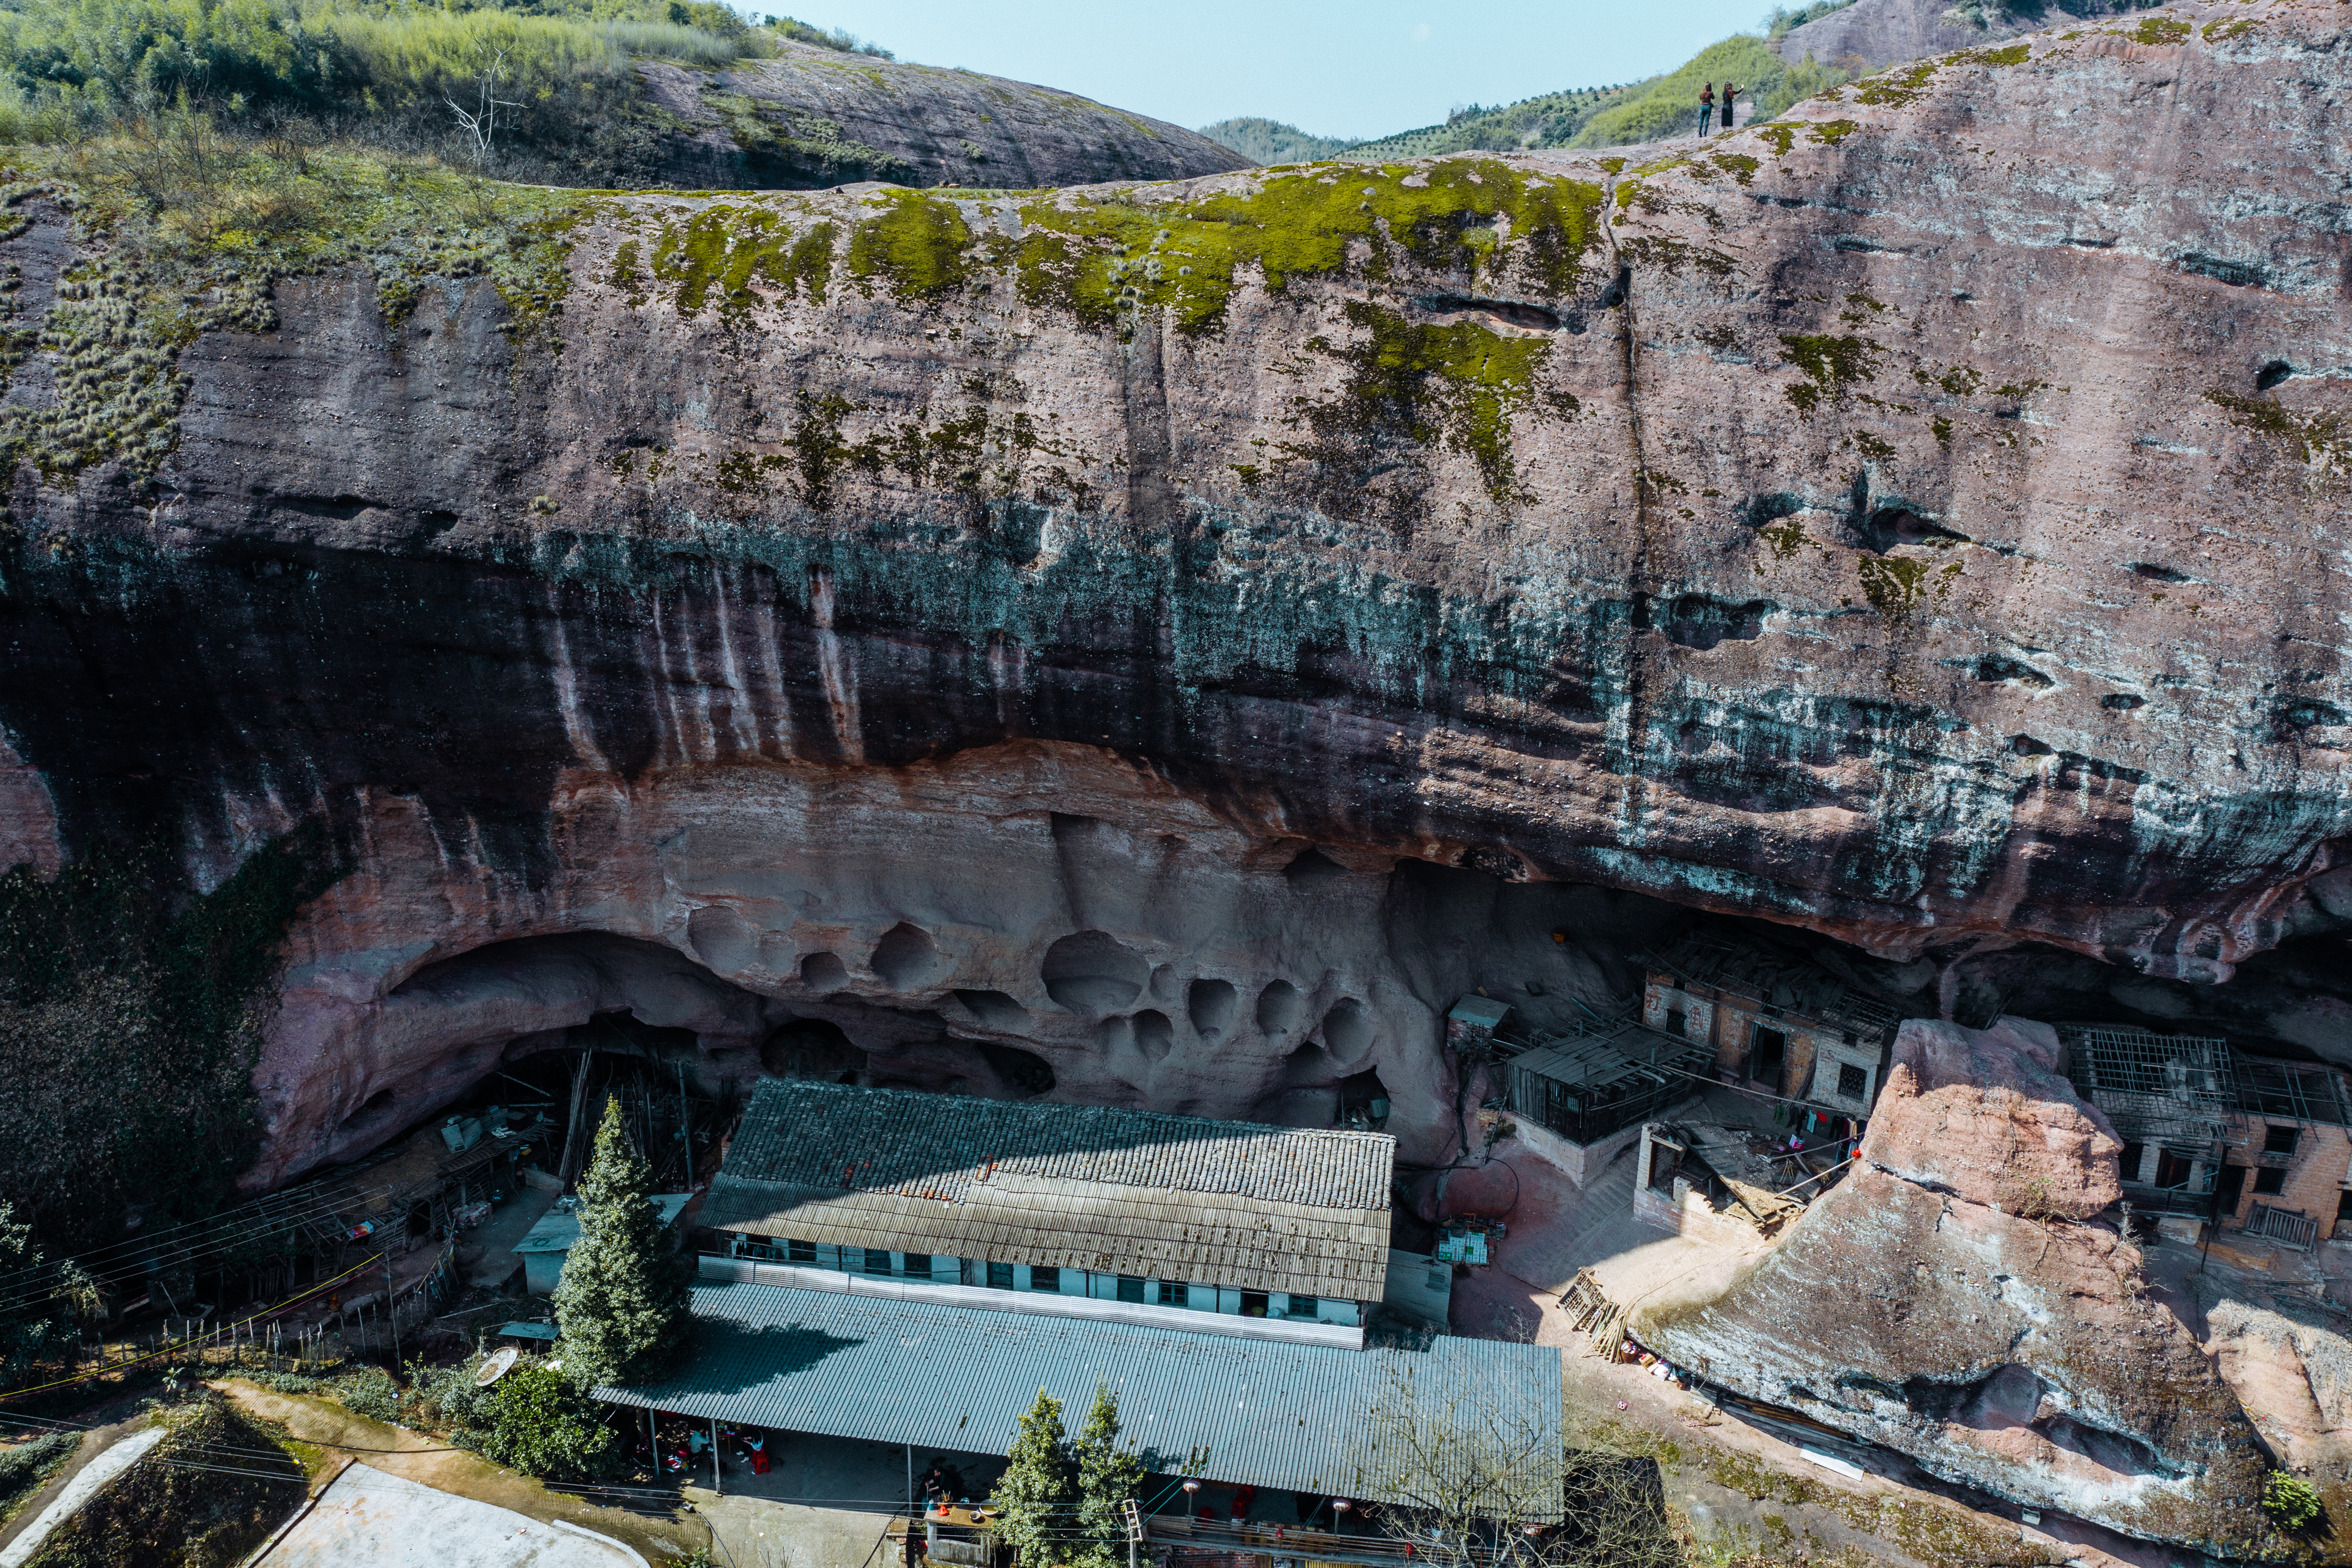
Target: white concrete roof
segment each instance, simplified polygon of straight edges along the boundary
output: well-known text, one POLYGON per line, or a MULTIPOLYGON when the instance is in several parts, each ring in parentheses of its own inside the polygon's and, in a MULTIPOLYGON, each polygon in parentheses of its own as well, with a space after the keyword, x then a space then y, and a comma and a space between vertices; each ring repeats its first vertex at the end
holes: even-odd
POLYGON ((252 1568, 649 1568, 643 1556, 623 1543, 568 1523, 543 1521, 354 1463, 345 1469, 299 1521, 256 1562, 252 1568))

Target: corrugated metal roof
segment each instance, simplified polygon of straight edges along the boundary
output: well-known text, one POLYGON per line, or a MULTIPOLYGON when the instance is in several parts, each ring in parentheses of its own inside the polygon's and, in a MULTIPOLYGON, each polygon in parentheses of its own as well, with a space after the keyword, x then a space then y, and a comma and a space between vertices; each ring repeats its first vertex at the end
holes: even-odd
POLYGON ((761 1080, 728 1153, 730 1174, 770 1182, 956 1201, 966 1184, 1001 1170, 1028 1176, 1239 1196, 1310 1206, 1361 1210, 1388 1207, 1394 1141, 1383 1133, 1299 1130, 1090 1106, 1003 1101, 771 1078, 761 1080))
POLYGON ((1523 1465, 1550 1467, 1526 1489, 1559 1499, 1563 1378, 1557 1349, 1438 1335, 1426 1351, 1355 1351, 740 1283, 695 1286, 696 1336, 684 1366, 661 1384, 596 1391, 599 1399, 745 1425, 948 1451, 1003 1454, 1040 1388, 1064 1401, 1066 1426, 1075 1429, 1100 1383, 1118 1394, 1124 1432, 1154 1472, 1193 1472, 1220 1482, 1396 1501, 1403 1495, 1381 1477, 1391 1424, 1376 1411, 1408 1411, 1417 1422, 1475 1425, 1448 1449, 1504 1447, 1523 1465))
MULTIPOLYGON (((580 1217, 576 1212, 552 1211, 543 1215, 512 1248, 515 1253, 567 1252, 577 1243, 581 1229, 580 1217)), ((691 1194, 656 1194, 650 1196, 664 1225, 673 1224, 691 1199, 691 1194)))
POLYGON ((1091 1107, 1020 1104, 768 1079, 761 1083, 699 1216, 707 1226, 834 1246, 858 1246, 1362 1300, 1379 1300, 1384 1291, 1393 1140, 1383 1134, 1283 1129, 1091 1107))

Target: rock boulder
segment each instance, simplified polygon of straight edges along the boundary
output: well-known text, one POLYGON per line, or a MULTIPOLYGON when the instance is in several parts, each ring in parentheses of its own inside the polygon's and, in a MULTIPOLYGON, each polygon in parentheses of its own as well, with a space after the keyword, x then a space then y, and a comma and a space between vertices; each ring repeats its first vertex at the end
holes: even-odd
POLYGON ((2055 1041, 2045 1026, 2007 1018, 1989 1032, 1910 1024, 1870 1128, 1860 1169, 1808 1208, 1772 1252, 1716 1300, 1637 1312, 1631 1329, 1644 1342, 1711 1381, 1906 1453, 1935 1474, 2150 1539, 2197 1543, 2218 1554, 2242 1555, 2268 1531, 2258 1506, 2265 1467, 2252 1427, 2189 1326, 2149 1296, 2138 1249, 2099 1223, 2063 1215, 2114 1189, 2116 1143, 2052 1069, 2055 1041), (2001 1201, 2019 1187, 1998 1169, 2005 1159, 2044 1174, 2030 1205, 2001 1201), (1948 1076, 1958 1070, 1985 1074, 1976 1084, 1948 1076))
POLYGON ((2121 1197, 2116 1159, 2122 1146, 2102 1112, 2081 1100, 2056 1069, 2061 1047, 2053 1029, 2038 1022, 2003 1016, 1986 1031, 1927 1020, 1907 1020, 1899 1030, 1884 1090, 1859 1152, 1863 1162, 1893 1176, 1977 1204, 2031 1217, 2091 1218, 2121 1197))

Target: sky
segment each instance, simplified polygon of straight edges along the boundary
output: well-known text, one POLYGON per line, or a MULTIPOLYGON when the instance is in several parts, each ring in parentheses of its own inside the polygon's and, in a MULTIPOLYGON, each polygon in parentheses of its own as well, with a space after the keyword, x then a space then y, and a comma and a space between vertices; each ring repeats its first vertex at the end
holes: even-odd
MULTIPOLYGON (((1261 115, 1325 136, 1373 137, 1439 122, 1459 103, 1502 104, 1556 89, 1633 81, 1678 65, 1707 43, 1759 26, 1770 0, 1656 0, 1633 5, 1582 0, 1488 0, 1458 12, 1403 0, 1194 0, 1173 5, 1110 0, 783 0, 801 21, 845 29, 890 49, 902 60, 967 68, 1067 89, 1111 105, 1194 128, 1233 116, 1261 115)), ((742 0, 742 9, 758 16, 776 0, 742 0)))

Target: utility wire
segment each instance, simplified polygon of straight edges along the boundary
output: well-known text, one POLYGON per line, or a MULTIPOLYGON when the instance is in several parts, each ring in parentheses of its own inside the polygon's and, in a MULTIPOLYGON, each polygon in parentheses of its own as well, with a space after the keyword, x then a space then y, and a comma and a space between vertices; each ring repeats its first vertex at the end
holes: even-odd
MULTIPOLYGON (((17 1293, 0 1300, 0 1314, 50 1299, 58 1293, 59 1273, 68 1263, 80 1266, 94 1276, 102 1277, 106 1270, 127 1262, 142 1262, 150 1274, 180 1268, 237 1250, 266 1231, 223 1238, 205 1246, 194 1238, 173 1243, 148 1257, 139 1255, 113 1259, 95 1267, 83 1256, 37 1265, 37 1271, 52 1272, 52 1283, 27 1291, 17 1286, 17 1293)), ((285 1228, 341 1217, 337 1208, 350 1205, 327 1206, 285 1216, 282 1222, 285 1228)), ((0 1281, 0 1293, 10 1288, 0 1281)))
MULTIPOLYGON (((0 1401, 15 1399, 37 1392, 89 1382, 124 1368, 182 1352, 201 1342, 194 1337, 165 1345, 153 1352, 90 1373, 0 1394, 0 1401)), ((382 1256, 365 1260, 327 1280, 318 1282, 292 1297, 252 1315, 234 1326, 246 1327, 287 1310, 332 1286, 383 1261, 382 1256)))
POLYGON ((20 1277, 35 1275, 71 1261, 88 1267, 101 1261, 120 1261, 149 1248, 188 1246, 186 1239, 172 1240, 183 1232, 234 1224, 246 1215, 266 1221, 265 1229, 308 1222, 343 1208, 364 1205, 371 1198, 389 1195, 395 1188, 391 1184, 380 1188, 355 1189, 341 1198, 325 1191, 289 1198, 286 1210, 273 1215, 263 1206, 272 1200, 262 1199, 219 1215, 189 1221, 149 1235, 129 1237, 80 1254, 0 1271, 0 1289, 20 1277))

